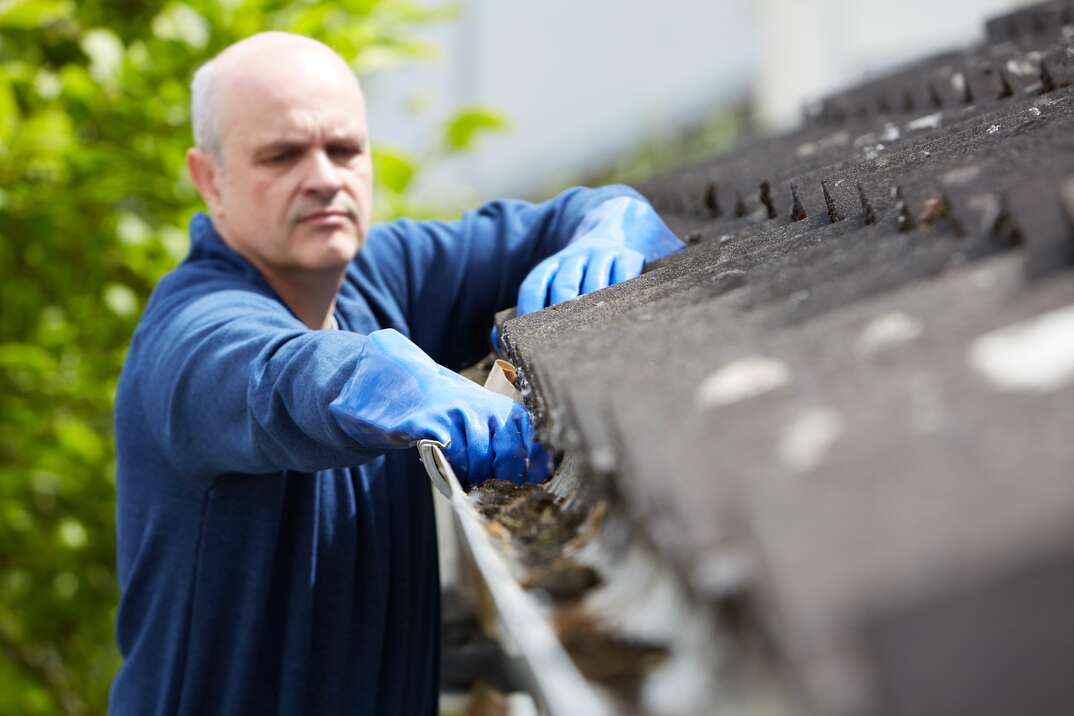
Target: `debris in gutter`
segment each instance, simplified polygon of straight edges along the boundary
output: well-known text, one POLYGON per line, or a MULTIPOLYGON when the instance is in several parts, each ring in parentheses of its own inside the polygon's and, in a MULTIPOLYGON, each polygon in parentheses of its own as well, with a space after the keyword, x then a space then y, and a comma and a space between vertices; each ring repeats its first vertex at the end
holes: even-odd
POLYGON ((628 699, 636 699, 642 677, 660 665, 667 656, 667 650, 664 646, 617 635, 608 627, 598 623, 592 614, 576 609, 564 609, 556 614, 554 626, 566 649, 583 675, 615 690, 628 699))
POLYGON ((559 555, 562 549, 576 534, 584 519, 584 515, 562 510, 556 498, 540 485, 530 484, 517 485, 508 481, 492 479, 470 492, 476 492, 478 498, 477 507, 480 514, 490 521, 489 531, 514 546, 517 550, 523 563, 529 565, 546 564, 559 555))

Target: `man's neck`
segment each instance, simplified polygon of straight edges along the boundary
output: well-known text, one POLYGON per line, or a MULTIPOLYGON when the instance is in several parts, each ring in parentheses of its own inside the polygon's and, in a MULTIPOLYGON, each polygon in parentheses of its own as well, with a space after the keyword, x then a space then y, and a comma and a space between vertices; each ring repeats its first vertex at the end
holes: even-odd
POLYGON ((252 264, 274 291, 306 326, 317 331, 337 328, 333 314, 336 297, 346 272, 346 264, 320 269, 288 268, 268 265, 257 256, 242 250, 225 237, 225 228, 213 217, 213 226, 222 241, 252 264))
POLYGON ((311 329, 330 329, 335 327, 333 313, 336 297, 345 273, 345 266, 336 268, 317 270, 266 270, 262 267, 258 267, 263 277, 301 321, 311 329))

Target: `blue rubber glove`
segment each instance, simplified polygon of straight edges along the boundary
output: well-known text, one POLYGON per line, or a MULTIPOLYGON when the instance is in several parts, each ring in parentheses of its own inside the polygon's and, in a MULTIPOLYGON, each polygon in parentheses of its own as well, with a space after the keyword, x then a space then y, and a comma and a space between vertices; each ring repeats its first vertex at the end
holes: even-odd
POLYGON ((585 215, 567 246, 539 264, 529 273, 521 285, 518 296, 517 313, 523 315, 545 308, 638 276, 647 262, 658 259, 685 248, 685 244, 672 233, 649 204, 631 197, 619 197, 602 203, 585 215))
MULTIPOLYGON (((648 203, 631 197, 618 197, 602 203, 586 213, 567 246, 540 263, 527 275, 519 289, 516 312, 519 317, 638 276, 647 262, 662 258, 683 249, 686 245, 674 235, 648 203)), ((497 330, 494 326, 491 339, 496 352, 502 351, 497 330)))
POLYGON ((491 477, 519 483, 544 481, 551 473, 551 462, 545 450, 535 441, 531 421, 523 406, 508 398, 493 392, 439 365, 408 339, 392 328, 370 333, 354 373, 329 407, 343 431, 362 445, 377 449, 406 448, 421 439, 432 439, 446 445, 444 453, 464 486, 477 485, 491 477))

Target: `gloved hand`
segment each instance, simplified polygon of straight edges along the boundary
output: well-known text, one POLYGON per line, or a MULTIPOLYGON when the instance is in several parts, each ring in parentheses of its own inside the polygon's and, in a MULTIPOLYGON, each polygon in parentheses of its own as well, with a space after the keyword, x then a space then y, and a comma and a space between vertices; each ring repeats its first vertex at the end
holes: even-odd
POLYGON ((518 296, 517 313, 522 316, 640 275, 646 261, 658 259, 685 248, 685 244, 672 233, 648 203, 629 197, 620 197, 603 202, 585 215, 567 246, 540 263, 529 273, 521 285, 518 296))
POLYGON ((545 450, 535 441, 529 415, 521 405, 506 397, 490 391, 436 363, 418 347, 394 329, 383 329, 370 334, 354 373, 329 407, 343 431, 364 446, 379 449, 402 448, 414 445, 421 439, 432 439, 446 445, 444 453, 463 485, 475 485, 493 477, 518 483, 543 481, 551 473, 551 462, 545 450))
MULTIPOLYGON (((648 203, 631 197, 618 197, 604 202, 588 212, 583 218, 567 246, 540 263, 527 275, 519 289, 516 312, 522 316, 637 276, 641 273, 646 261, 652 261, 682 250, 686 245, 674 235, 648 203)), ((494 350, 501 351, 498 333, 494 326, 491 338, 494 350)))

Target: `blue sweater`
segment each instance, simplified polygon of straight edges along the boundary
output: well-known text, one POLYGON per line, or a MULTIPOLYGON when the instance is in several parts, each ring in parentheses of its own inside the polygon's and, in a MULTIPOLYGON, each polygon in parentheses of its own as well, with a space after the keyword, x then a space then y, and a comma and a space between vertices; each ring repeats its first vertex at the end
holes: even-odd
POLYGON ((445 366, 457 368, 484 355, 493 313, 511 305, 528 269, 566 244, 585 213, 610 197, 636 194, 626 187, 569 190, 547 203, 493 202, 451 223, 400 221, 375 227, 348 269, 334 308, 339 331, 312 331, 300 322, 249 263, 223 243, 204 214, 193 217, 189 257, 158 284, 135 331, 116 397, 118 570, 122 594, 116 636, 125 661, 112 686, 109 711, 113 716, 283 714, 436 714, 438 697, 439 577, 430 487, 413 450, 373 451, 345 436, 328 409, 355 368, 366 333, 394 327, 445 366))

